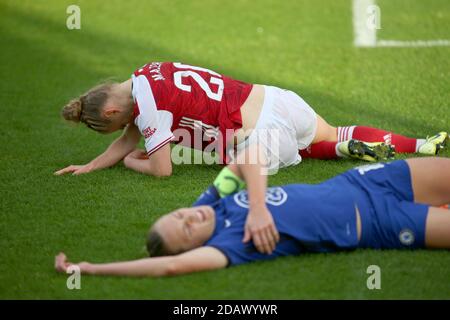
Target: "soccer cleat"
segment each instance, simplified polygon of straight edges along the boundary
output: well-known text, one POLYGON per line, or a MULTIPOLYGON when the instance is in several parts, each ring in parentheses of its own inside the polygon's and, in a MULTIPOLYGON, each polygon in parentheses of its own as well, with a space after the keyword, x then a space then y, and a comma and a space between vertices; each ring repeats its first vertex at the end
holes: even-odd
POLYGON ((341 143, 337 146, 339 151, 346 156, 357 159, 371 162, 375 162, 381 160, 386 160, 391 159, 395 156, 395 151, 394 146, 385 144, 384 142, 378 142, 370 143, 352 139, 341 143))
POLYGON ((427 137, 426 141, 419 147, 418 152, 419 153, 427 155, 436 155, 440 150, 444 148, 446 144, 449 137, 447 132, 439 132, 439 133, 431 137, 427 137))

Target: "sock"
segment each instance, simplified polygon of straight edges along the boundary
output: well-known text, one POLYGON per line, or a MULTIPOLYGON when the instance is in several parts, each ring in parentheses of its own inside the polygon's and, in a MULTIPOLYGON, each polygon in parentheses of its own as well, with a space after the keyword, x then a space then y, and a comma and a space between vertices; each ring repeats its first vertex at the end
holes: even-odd
POLYGON ((426 142, 426 139, 417 139, 416 142, 416 152, 418 152, 420 147, 426 142))
POLYGON ((302 158, 310 158, 326 160, 329 159, 335 159, 339 157, 337 149, 338 142, 323 141, 318 143, 312 144, 305 149, 299 150, 299 154, 300 154, 302 158))
POLYGON ((348 126, 346 127, 337 127, 337 138, 338 142, 341 142, 346 141, 352 139, 353 133, 356 126, 348 126))
POLYGON ((366 142, 383 142, 394 145, 397 153, 413 153, 417 151, 419 145, 417 139, 410 138, 380 129, 362 126, 351 126, 349 127, 338 127, 338 141, 346 141, 344 140, 354 139, 366 142))

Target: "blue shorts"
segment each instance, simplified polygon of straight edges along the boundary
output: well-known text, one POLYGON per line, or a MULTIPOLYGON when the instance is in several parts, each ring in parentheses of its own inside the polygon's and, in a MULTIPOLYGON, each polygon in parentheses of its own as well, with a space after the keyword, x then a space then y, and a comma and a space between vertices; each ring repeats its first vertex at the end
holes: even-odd
POLYGON ((429 205, 414 203, 414 199, 410 171, 407 161, 401 160, 389 163, 379 163, 356 168, 343 174, 356 188, 352 188, 361 217, 361 238, 357 247, 382 249, 425 248, 425 233, 426 221, 429 205))

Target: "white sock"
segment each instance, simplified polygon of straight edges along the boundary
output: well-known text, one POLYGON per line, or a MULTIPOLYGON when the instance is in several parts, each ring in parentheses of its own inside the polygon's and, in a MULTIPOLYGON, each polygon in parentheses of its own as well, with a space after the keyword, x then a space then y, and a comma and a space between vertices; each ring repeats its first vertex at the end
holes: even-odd
POLYGON ((339 146, 344 142, 340 142, 338 143, 337 143, 335 147, 336 153, 337 156, 343 158, 341 157, 346 157, 346 155, 341 152, 340 153, 339 146))
POLYGON ((416 142, 416 152, 418 152, 420 147, 426 142, 426 139, 417 139, 416 142))
POLYGON ((353 126, 337 127, 337 138, 338 142, 341 142, 346 141, 352 139, 353 133, 354 130, 356 126, 354 124, 353 126))

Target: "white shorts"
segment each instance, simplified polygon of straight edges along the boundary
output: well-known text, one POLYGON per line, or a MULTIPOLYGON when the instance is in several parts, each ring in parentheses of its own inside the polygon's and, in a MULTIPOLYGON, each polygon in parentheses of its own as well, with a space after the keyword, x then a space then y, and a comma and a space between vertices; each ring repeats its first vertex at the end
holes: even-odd
POLYGON ((315 136, 317 127, 317 116, 314 110, 300 97, 294 92, 271 86, 264 86, 265 92, 264 103, 258 120, 253 131, 248 138, 237 146, 238 152, 244 149, 248 144, 257 143, 264 148, 269 164, 269 169, 272 171, 280 168, 297 164, 301 162, 301 157, 298 150, 306 149, 312 142, 315 136))

